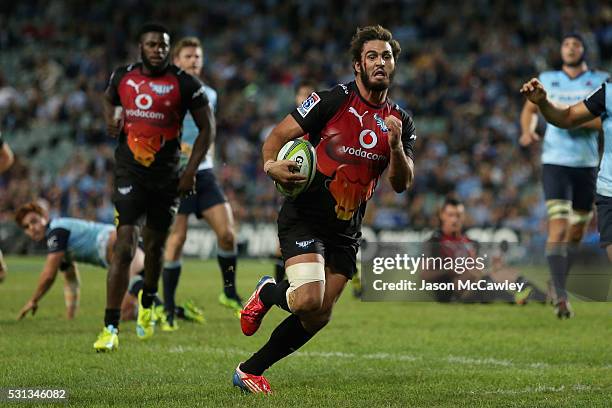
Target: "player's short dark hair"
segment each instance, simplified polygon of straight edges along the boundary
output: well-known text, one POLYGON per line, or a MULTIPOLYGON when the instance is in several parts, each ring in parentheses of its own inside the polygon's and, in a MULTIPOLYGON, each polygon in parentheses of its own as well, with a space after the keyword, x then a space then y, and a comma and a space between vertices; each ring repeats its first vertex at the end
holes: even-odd
POLYGON ((15 220, 17 224, 21 227, 23 227, 23 220, 26 216, 28 214, 32 212, 36 213, 43 217, 47 217, 47 211, 39 204, 35 202, 30 202, 25 204, 18 208, 15 214, 15 220))
POLYGON ((296 93, 302 88, 307 87, 316 90, 317 85, 314 80, 308 79, 303 79, 296 83, 296 84, 294 88, 294 92, 296 93))
POLYGON ((351 41, 350 52, 353 63, 360 62, 364 44, 369 41, 378 40, 384 41, 389 43, 391 47, 394 59, 396 60, 401 52, 401 48, 399 42, 393 38, 392 32, 378 24, 374 26, 358 27, 351 41))
POLYGON ((142 26, 138 32, 138 39, 139 43, 142 39, 142 36, 146 33, 152 32, 166 34, 170 34, 168 29, 164 26, 158 23, 152 23, 147 23, 142 26))
POLYGON ((173 56, 174 58, 178 57, 182 49, 188 47, 194 47, 198 48, 203 49, 202 45, 200 41, 197 37, 189 36, 191 37, 184 37, 179 40, 173 47, 173 56))
POLYGON ((451 206, 455 207, 462 206, 463 202, 459 199, 455 197, 449 196, 451 197, 446 197, 440 209, 440 211, 444 211, 447 206, 451 206))

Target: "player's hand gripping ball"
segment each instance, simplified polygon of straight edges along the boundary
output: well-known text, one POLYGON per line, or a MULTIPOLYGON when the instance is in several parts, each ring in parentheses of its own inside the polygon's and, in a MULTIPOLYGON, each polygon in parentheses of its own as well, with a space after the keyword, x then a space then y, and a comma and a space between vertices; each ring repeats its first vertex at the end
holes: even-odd
POLYGON ((316 173, 316 154, 314 148, 307 140, 297 139, 287 143, 282 147, 277 156, 277 161, 268 169, 268 174, 274 179, 277 190, 285 196, 293 198, 308 189, 314 178, 316 173))

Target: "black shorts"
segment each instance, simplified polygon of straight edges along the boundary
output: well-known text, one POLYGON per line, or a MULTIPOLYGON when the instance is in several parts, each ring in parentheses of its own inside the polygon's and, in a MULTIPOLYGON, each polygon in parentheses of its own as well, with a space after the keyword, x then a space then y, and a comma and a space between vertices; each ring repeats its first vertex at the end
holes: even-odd
POLYGON ((545 200, 567 200, 572 202, 573 210, 592 211, 595 194, 595 189, 597 174, 597 167, 582 167, 578 168, 549 164, 542 165, 542 177, 545 200))
POLYGON ((146 226, 157 231, 168 231, 173 222, 178 204, 178 173, 174 172, 163 178, 136 173, 117 163, 115 170, 114 190, 112 195, 112 199, 116 212, 115 224, 119 226, 124 225, 139 225, 146 219, 146 226))
POLYGON ((325 265, 332 267, 334 271, 342 274, 350 280, 357 271, 356 257, 359 247, 359 237, 348 237, 344 234, 325 231, 324 226, 318 225, 314 220, 299 216, 293 207, 284 204, 280 211, 278 219, 278 233, 282 257, 285 261, 295 256, 310 253, 317 253, 324 257, 325 265))
POLYGON ((598 228, 600 235, 600 243, 602 247, 605 247, 612 244, 612 197, 603 196, 597 193, 596 198, 598 228))
POLYGON ((196 215, 197 218, 202 218, 202 213, 213 206, 227 202, 227 199, 217 181, 212 169, 198 171, 196 178, 196 193, 182 199, 179 206, 178 213, 187 215, 192 213, 196 215))

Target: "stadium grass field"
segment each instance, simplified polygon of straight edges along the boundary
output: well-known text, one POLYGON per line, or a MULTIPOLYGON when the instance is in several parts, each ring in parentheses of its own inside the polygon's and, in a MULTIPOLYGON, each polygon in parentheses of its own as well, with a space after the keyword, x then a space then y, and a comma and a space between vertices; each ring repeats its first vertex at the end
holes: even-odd
MULTIPOLYGON (((150 341, 140 342, 134 334, 134 321, 121 324, 120 351, 110 354, 96 354, 91 347, 102 325, 105 291, 105 270, 81 265, 82 291, 81 309, 75 321, 65 321, 61 277, 41 302, 37 315, 17 323, 15 317, 34 289, 43 259, 36 257, 8 257, 9 277, 0 287, 0 388, 19 387, 63 388, 67 390, 69 406, 252 407, 262 406, 301 407, 389 406, 408 407, 523 407, 609 407, 612 403, 612 303, 575 303, 576 319, 558 322, 549 306, 530 304, 524 307, 505 305, 443 305, 432 303, 366 303, 353 299, 348 291, 342 296, 331 323, 298 353, 273 366, 266 374, 276 394, 268 397, 240 394, 230 383, 235 365, 265 342, 275 326, 284 316, 284 311, 273 310, 255 336, 248 338, 241 334, 238 319, 217 303, 221 282, 216 263, 212 261, 186 261, 178 294, 179 302, 191 297, 204 307, 207 317, 206 325, 183 323, 177 333, 157 333, 150 341)), ((238 267, 238 287, 243 297, 249 296, 258 277, 273 270, 269 261, 241 260, 238 267)))

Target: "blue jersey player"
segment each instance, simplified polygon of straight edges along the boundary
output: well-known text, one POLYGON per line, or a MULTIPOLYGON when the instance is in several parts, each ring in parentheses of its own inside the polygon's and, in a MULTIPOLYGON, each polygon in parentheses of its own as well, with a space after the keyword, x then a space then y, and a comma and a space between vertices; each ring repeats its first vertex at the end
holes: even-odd
MULTIPOLYGON (((167 326, 161 328, 166 331, 176 330, 177 326, 174 319, 175 295, 181 271, 181 256, 187 233, 189 214, 195 214, 198 219, 204 219, 217 235, 217 256, 223 279, 223 291, 219 296, 220 303, 233 309, 238 313, 242 306, 241 301, 236 292, 235 280, 237 251, 232 210, 214 175, 213 166, 214 146, 211 146, 198 168, 196 176, 196 193, 182 199, 166 246, 165 257, 165 265, 163 273, 164 301, 167 314, 167 326)), ((187 37, 178 41, 173 48, 174 64, 191 75, 199 78, 203 65, 203 53, 200 41, 194 37, 187 37)), ((181 139, 181 162, 186 163, 190 156, 193 145, 198 134, 198 130, 191 116, 188 112, 184 118, 181 139)), ((203 86, 212 109, 216 109, 217 94, 211 87, 203 86)))
MULTIPOLYGON (((80 282, 77 261, 107 269, 113 254, 113 249, 116 239, 116 234, 114 225, 98 223, 74 218, 60 218, 50 219, 45 209, 37 203, 33 202, 22 206, 17 211, 15 217, 16 221, 29 237, 35 241, 46 240, 48 254, 35 292, 20 312, 18 318, 24 318, 30 311, 34 314, 37 310, 39 301, 50 289, 57 275, 58 271, 62 271, 64 276, 64 294, 66 306, 67 318, 72 320, 78 308, 80 293, 80 282)), ((130 276, 136 276, 144 267, 144 254, 139 247, 132 260, 130 268, 130 276)), ((129 295, 124 296, 124 307, 130 306, 128 301, 129 295)))
MULTIPOLYGON (((592 216, 592 209, 595 196, 595 182, 599 160, 598 151, 598 136, 602 121, 598 118, 591 120, 569 129, 557 126, 549 121, 545 133, 542 148, 542 179, 548 215, 548 233, 546 253, 554 289, 555 314, 560 318, 573 316, 568 302, 565 287, 571 261, 570 256, 573 248, 581 241, 592 216)), ((582 100, 608 78, 608 74, 600 71, 589 70, 585 60, 585 45, 580 35, 574 33, 564 36, 561 46, 562 69, 557 71, 548 71, 540 74, 538 81, 547 90, 550 102, 560 106, 570 106, 582 100)), ((521 114, 521 145, 526 146, 540 139, 536 133, 538 105, 528 99, 525 104, 521 114)))

